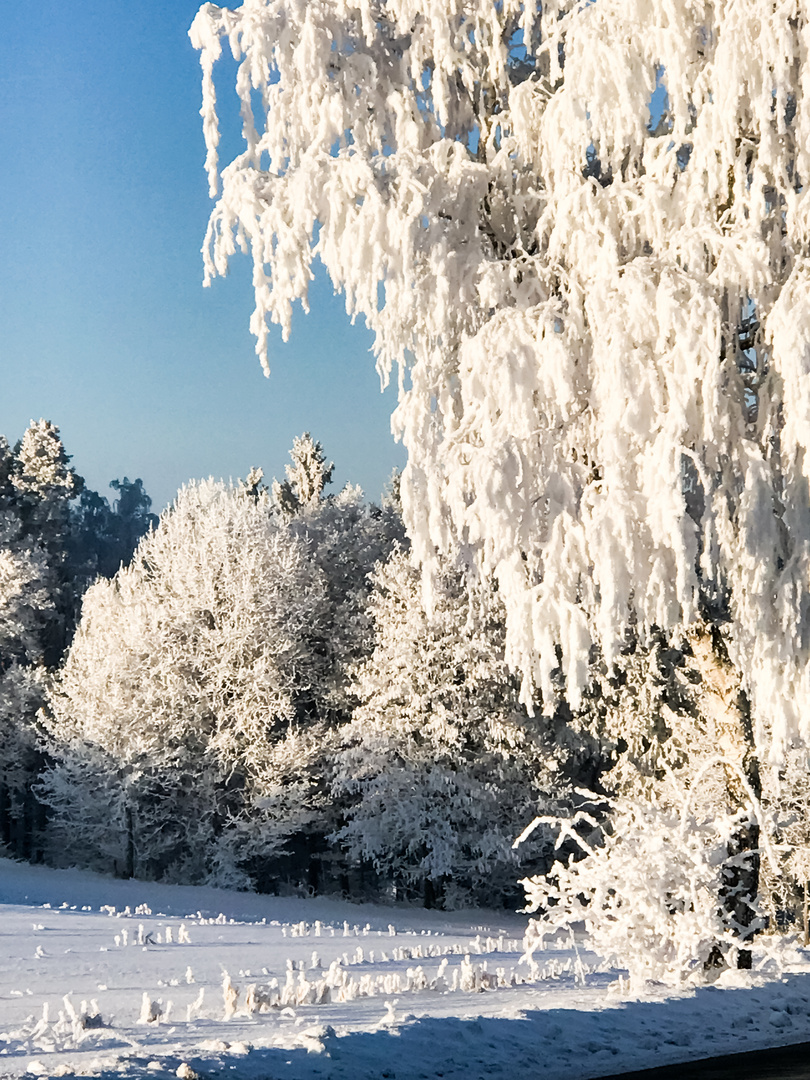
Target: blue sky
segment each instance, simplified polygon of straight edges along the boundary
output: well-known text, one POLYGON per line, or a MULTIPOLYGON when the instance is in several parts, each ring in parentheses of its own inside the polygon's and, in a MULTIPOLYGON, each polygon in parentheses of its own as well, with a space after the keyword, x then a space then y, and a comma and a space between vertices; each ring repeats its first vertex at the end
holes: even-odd
MULTIPOLYGON (((365 325, 352 326, 325 279, 313 283, 310 316, 297 315, 289 344, 274 337, 271 378, 263 376, 247 326, 253 303, 248 258, 236 258, 230 276, 203 290, 200 249, 210 208, 203 165, 198 58, 186 35, 199 3, 194 0, 84 0, 80 5, 48 1, 4 5, 0 52, 0 228, 4 257, 0 263, 0 432, 15 442, 32 418, 44 417, 59 425, 74 465, 92 487, 107 495, 110 478, 140 476, 159 510, 187 478, 202 476, 244 476, 254 463, 280 477, 293 436, 310 429, 335 461, 337 485, 351 479, 376 500, 393 466, 404 464, 404 452, 388 433, 395 392, 381 394, 365 325)), ((221 106, 236 115, 236 102, 228 81, 234 70, 224 65, 218 79, 221 106)), ((237 147, 235 130, 222 141, 225 153, 237 147)))

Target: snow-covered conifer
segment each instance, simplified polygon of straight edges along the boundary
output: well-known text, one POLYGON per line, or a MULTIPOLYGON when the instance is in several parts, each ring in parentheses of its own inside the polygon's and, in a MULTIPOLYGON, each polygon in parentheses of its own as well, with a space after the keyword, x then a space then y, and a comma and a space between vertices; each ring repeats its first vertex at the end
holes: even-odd
MULTIPOLYGON (((330 482, 334 465, 328 464, 321 444, 308 433, 294 440, 285 482, 273 481, 271 503, 283 526, 305 543, 324 584, 323 604, 319 617, 313 620, 306 642, 311 663, 309 686, 296 696, 296 712, 307 724, 318 721, 324 732, 319 744, 316 770, 325 796, 337 727, 347 722, 356 703, 349 669, 370 653, 373 646, 373 629, 367 603, 371 589, 370 574, 377 563, 388 558, 395 543, 404 543, 401 508, 389 499, 380 507, 365 500, 361 488, 348 484, 337 494, 326 494, 325 489, 330 482)), ((299 840, 299 864, 304 868, 309 886, 316 889, 339 872, 339 861, 325 838, 338 827, 337 809, 327 796, 320 819, 299 840)))
MULTIPOLYGON (((461 573, 446 570, 437 586, 431 618, 424 611, 419 573, 401 551, 376 570, 370 608, 374 623, 375 647, 371 658, 356 667, 353 691, 360 701, 351 721, 341 732, 342 749, 336 758, 332 790, 346 817, 337 838, 354 864, 369 863, 384 886, 394 888, 398 896, 419 895, 427 901, 452 907, 471 902, 500 903, 513 895, 518 863, 512 848, 517 823, 529 821, 563 787, 556 773, 560 766, 546 722, 528 717, 518 701, 517 684, 505 665, 503 615, 496 592, 482 584, 468 596, 461 573)), ((545 839, 538 834, 534 852, 520 852, 536 864, 545 839)))
POLYGON ((335 463, 326 464, 326 458, 320 442, 313 440, 309 432, 305 432, 302 436, 294 438, 292 447, 290 451, 291 463, 285 466, 286 481, 274 481, 272 490, 274 502, 282 514, 291 515, 302 509, 311 508, 320 502, 324 489, 331 481, 335 463))
POLYGON ((4 438, 0 438, 0 839, 18 856, 29 857, 39 846, 43 814, 32 790, 43 762, 35 716, 46 698, 47 669, 57 665, 74 626, 75 601, 69 566, 69 503, 83 483, 71 469, 57 428, 45 420, 32 422, 13 452, 4 438))
POLYGON ((373 645, 372 623, 366 609, 371 587, 370 575, 376 564, 388 558, 395 544, 405 542, 400 507, 389 498, 381 508, 367 501, 360 487, 349 484, 333 496, 324 494, 335 466, 327 465, 323 447, 307 433, 294 439, 285 483, 273 482, 273 504, 291 531, 307 542, 311 557, 323 575, 326 591, 324 617, 312 627, 311 649, 320 674, 313 684, 309 708, 332 723, 343 722, 354 705, 348 690, 348 668, 369 653, 373 645))
POLYGON ((44 642, 49 624, 55 619, 54 602, 51 589, 52 580, 45 555, 41 550, 24 545, 0 546, 0 671, 13 662, 41 662, 43 658, 44 642))
POLYGON ((246 479, 238 481, 240 488, 246 496, 250 498, 257 503, 260 501, 268 498, 268 490, 266 485, 263 480, 264 474, 262 469, 254 466, 250 470, 246 479))
POLYGON ((83 482, 69 465, 69 460, 60 437, 59 428, 48 421, 42 419, 37 422, 32 421, 16 448, 16 459, 12 482, 15 489, 24 532, 52 554, 63 553, 70 501, 83 489, 83 482))

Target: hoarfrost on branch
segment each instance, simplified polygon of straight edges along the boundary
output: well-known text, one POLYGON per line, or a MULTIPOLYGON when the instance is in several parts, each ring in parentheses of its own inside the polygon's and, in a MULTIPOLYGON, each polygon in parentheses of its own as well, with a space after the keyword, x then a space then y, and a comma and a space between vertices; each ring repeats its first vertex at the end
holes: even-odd
POLYGON ((352 317, 362 314, 374 332, 381 377, 398 369, 400 400, 392 424, 409 451, 401 498, 416 557, 429 566, 440 552, 459 547, 497 582, 508 612, 508 659, 523 672, 526 703, 538 689, 547 708, 561 687, 576 708, 594 645, 610 663, 630 625, 643 642, 653 626, 675 635, 704 619, 721 623, 752 703, 757 743, 776 752, 795 737, 810 738, 808 589, 810 397, 810 221, 805 186, 810 170, 810 18, 806 1, 646 0, 501 0, 246 0, 236 11, 204 4, 190 31, 203 63, 203 114, 212 194, 219 191, 205 246, 207 278, 224 273, 237 247, 253 256, 257 350, 266 363, 269 322, 289 333, 292 303, 306 303, 313 259, 320 258, 352 317), (213 69, 225 38, 235 56, 245 150, 220 171, 213 69))

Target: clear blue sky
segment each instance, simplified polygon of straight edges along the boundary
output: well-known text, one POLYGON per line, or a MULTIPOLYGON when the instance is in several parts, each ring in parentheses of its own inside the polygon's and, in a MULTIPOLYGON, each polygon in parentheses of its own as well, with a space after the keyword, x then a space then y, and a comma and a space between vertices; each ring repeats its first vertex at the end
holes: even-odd
MULTIPOLYGON (((270 380, 263 376, 247 326, 253 303, 248 258, 236 258, 230 276, 203 290, 200 249, 210 209, 203 163, 198 60, 186 33, 199 5, 195 0, 84 0, 78 4, 44 1, 4 4, 0 51, 0 244, 0 431, 14 443, 32 418, 44 417, 59 425, 74 465, 92 487, 107 495, 110 478, 140 476, 159 510, 191 476, 244 476, 254 463, 280 477, 293 436, 309 429, 336 463, 336 484, 352 480, 376 500, 392 467, 404 465, 404 452, 388 433, 396 392, 381 394, 366 326, 352 326, 325 279, 313 283, 310 316, 298 314, 287 346, 275 334, 270 380)), ((236 114, 235 94, 228 92, 234 66, 223 64, 219 79, 220 105, 236 114)), ((224 155, 238 147, 235 127, 223 140, 224 155)))

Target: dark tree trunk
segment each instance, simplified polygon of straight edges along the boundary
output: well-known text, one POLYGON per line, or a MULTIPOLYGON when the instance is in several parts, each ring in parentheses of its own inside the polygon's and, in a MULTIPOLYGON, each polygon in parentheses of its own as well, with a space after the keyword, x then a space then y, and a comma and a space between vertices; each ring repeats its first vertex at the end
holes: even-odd
POLYGON ((128 879, 134 878, 135 872, 135 851, 134 828, 133 812, 131 806, 127 806, 126 815, 127 839, 125 868, 124 869, 124 876, 128 879))
POLYGON ((9 847, 11 842, 11 799, 8 786, 4 783, 0 783, 0 840, 5 846, 9 847))
POLYGON ((750 969, 752 964, 751 942, 758 929, 755 918, 755 907, 758 895, 760 863, 759 850, 760 832, 758 823, 751 811, 752 795, 758 802, 761 797, 761 785, 748 698, 742 687, 740 675, 730 661, 725 643, 716 625, 704 625, 689 635, 692 652, 702 683, 702 710, 711 727, 718 752, 724 759, 728 794, 732 809, 744 815, 730 843, 725 885, 721 897, 732 928, 740 943, 737 960, 737 968, 750 969))

